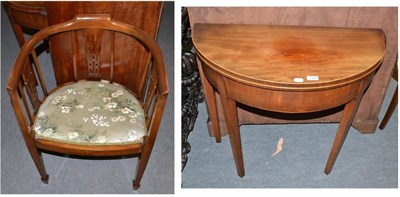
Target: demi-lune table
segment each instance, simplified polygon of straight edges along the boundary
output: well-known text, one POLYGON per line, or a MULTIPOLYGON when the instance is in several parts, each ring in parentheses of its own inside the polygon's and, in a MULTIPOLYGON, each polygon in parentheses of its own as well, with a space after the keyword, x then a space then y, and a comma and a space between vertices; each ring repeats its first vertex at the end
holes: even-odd
MULTIPOLYGON (((215 100, 215 91, 219 93, 227 127, 231 146, 237 170, 239 176, 243 177, 245 173, 241 145, 237 108, 238 103, 259 109, 280 113, 295 114, 297 118, 310 113, 344 106, 340 122, 325 169, 326 174, 330 173, 348 132, 362 97, 372 80, 383 59, 386 46, 383 30, 375 29, 335 28, 319 27, 247 25, 195 24, 192 32, 194 45, 201 64, 200 68, 205 76, 202 80, 206 95, 209 115, 212 122, 218 123, 217 110, 215 100)), ((220 142, 219 124, 212 124, 215 137, 220 142)))

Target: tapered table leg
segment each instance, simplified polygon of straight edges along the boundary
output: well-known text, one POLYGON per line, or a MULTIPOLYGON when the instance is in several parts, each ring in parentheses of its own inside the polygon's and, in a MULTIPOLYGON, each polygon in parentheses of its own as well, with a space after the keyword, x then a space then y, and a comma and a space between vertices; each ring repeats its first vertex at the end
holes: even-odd
POLYGON ((329 157, 324 171, 326 173, 324 174, 329 174, 331 171, 338 155, 344 142, 347 135, 356 112, 361 100, 361 94, 359 97, 351 101, 345 105, 338 129, 333 143, 329 157))
POLYGON ((217 110, 216 104, 215 91, 214 89, 204 75, 201 66, 199 66, 199 70, 201 74, 201 78, 204 90, 205 95, 205 99, 207 103, 207 107, 209 115, 212 125, 212 127, 215 139, 217 143, 221 142, 221 136, 220 132, 218 115, 217 110))
POLYGON ((245 175, 243 158, 241 145, 241 141, 238 121, 238 117, 236 103, 235 101, 229 98, 222 94, 221 95, 221 101, 223 108, 226 122, 228 129, 230 142, 238 174, 241 178, 245 175))

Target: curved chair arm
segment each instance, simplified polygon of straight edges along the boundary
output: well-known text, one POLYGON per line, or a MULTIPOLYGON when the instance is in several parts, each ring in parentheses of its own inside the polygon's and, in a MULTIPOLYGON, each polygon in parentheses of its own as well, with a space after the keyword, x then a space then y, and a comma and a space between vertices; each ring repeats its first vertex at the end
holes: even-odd
MULTIPOLYGON (((165 66, 163 56, 157 43, 145 32, 135 27, 111 19, 109 15, 101 14, 97 14, 93 15, 78 15, 72 20, 45 28, 34 35, 22 47, 17 57, 7 83, 7 89, 10 95, 12 104, 20 126, 23 133, 29 133, 30 128, 28 122, 23 118, 24 114, 21 107, 24 105, 32 125, 32 120, 37 111, 37 108, 31 98, 31 103, 34 109, 33 117, 30 117, 29 110, 26 103, 23 103, 18 98, 19 95, 24 94, 21 90, 21 79, 24 77, 23 74, 28 68, 26 66, 30 56, 36 56, 34 53, 34 47, 43 40, 52 36, 63 32, 86 29, 94 29, 114 31, 125 34, 134 38, 150 51, 154 61, 153 66, 156 78, 156 90, 154 96, 155 96, 153 113, 150 112, 149 131, 154 131, 158 129, 165 104, 165 102, 168 92, 168 85, 165 66)), ((42 87, 46 85, 41 83, 44 80, 40 70, 36 70, 38 76, 39 76, 42 87)), ((42 99, 36 98, 39 106, 42 99)), ((27 71, 32 74, 33 71, 27 71)), ((37 94, 32 97, 38 97, 37 94)), ((32 86, 36 90, 36 86, 32 86)))

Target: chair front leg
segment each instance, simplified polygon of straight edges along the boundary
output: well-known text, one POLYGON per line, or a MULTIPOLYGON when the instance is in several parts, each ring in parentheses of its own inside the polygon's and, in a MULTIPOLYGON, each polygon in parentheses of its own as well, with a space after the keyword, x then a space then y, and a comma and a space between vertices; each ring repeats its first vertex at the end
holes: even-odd
POLYGON ((140 185, 140 182, 142 178, 148 162, 150 155, 152 150, 153 144, 149 144, 148 136, 144 136, 143 143, 143 149, 141 154, 140 154, 138 158, 136 176, 134 181, 133 179, 133 189, 135 190, 139 189, 140 185))
MULTIPOLYGON (((41 181, 45 184, 48 184, 48 180, 49 176, 46 171, 43 160, 42 155, 40 150, 39 150, 35 147, 36 148, 31 148, 34 150, 29 150, 30 153, 32 158, 33 159, 36 166, 38 170, 41 177, 41 181)), ((29 147, 28 149, 30 149, 29 147)))
POLYGON ((135 179, 133 182, 133 189, 136 190, 140 187, 140 182, 144 173, 154 145, 158 131, 161 121, 162 116, 166 101, 167 96, 168 92, 166 92, 156 97, 156 99, 153 114, 149 117, 152 117, 149 128, 150 128, 149 135, 143 137, 143 149, 138 159, 138 165, 135 179))
POLYGON ((30 129, 24 117, 24 115, 21 108, 22 104, 19 101, 18 96, 18 92, 13 90, 14 89, 8 89, 9 92, 12 105, 17 118, 18 123, 21 129, 21 132, 29 152, 40 175, 43 183, 48 184, 48 177, 49 177, 46 171, 42 157, 41 151, 38 149, 32 136, 31 136, 29 131, 30 129))

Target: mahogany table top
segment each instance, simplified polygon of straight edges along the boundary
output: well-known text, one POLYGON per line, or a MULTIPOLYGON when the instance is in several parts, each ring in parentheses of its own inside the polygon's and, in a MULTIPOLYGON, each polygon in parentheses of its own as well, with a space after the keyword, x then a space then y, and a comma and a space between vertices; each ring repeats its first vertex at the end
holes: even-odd
POLYGON ((332 28, 322 27, 282 26, 254 25, 201 24, 200 24, 195 24, 192 32, 194 45, 199 56, 214 70, 224 76, 240 82, 255 86, 276 89, 300 91, 323 89, 346 85, 359 79, 373 71, 375 67, 379 65, 384 55, 386 46, 384 33, 379 29, 332 28))

